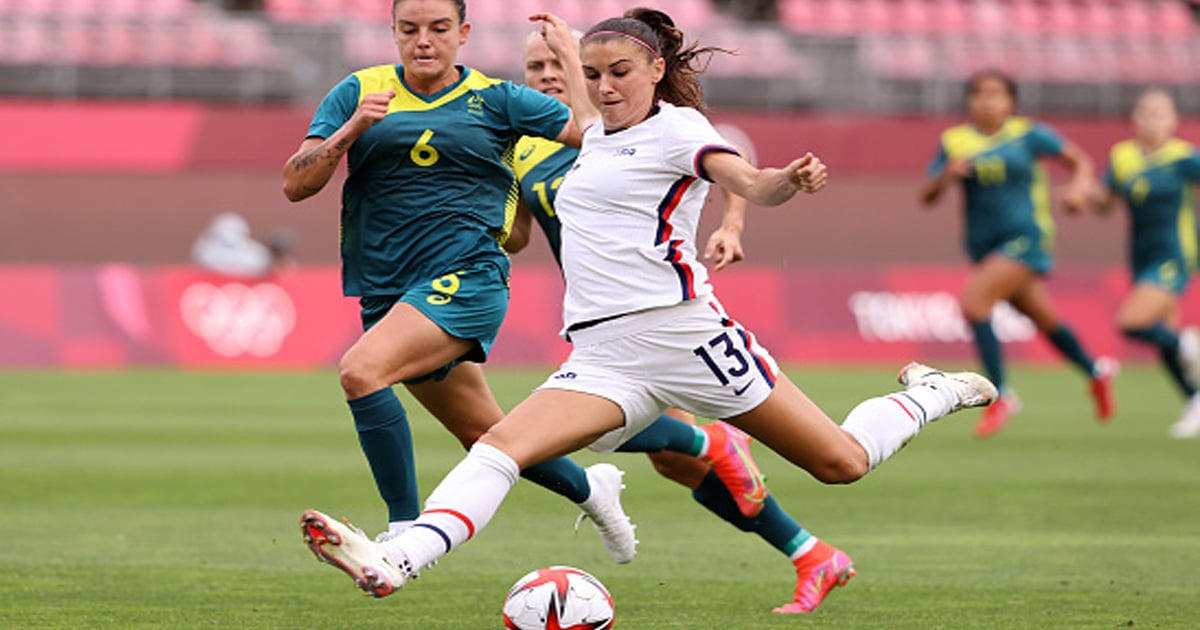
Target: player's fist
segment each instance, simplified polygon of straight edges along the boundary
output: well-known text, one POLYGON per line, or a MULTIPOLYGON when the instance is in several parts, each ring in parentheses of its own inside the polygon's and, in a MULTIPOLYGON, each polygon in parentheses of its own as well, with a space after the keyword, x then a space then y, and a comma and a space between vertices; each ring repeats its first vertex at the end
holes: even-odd
POLYGON ((566 54, 577 48, 578 44, 568 23, 561 18, 551 13, 537 13, 530 16, 529 21, 540 22, 540 32, 549 49, 561 60, 566 59, 566 54))
POLYGON ((389 104, 396 94, 392 89, 385 92, 370 93, 363 96, 351 120, 362 131, 366 131, 372 125, 387 116, 389 104))
POLYGON ((792 185, 799 191, 810 193, 815 193, 825 186, 828 178, 827 166, 817 157, 810 152, 791 164, 788 169, 792 185))

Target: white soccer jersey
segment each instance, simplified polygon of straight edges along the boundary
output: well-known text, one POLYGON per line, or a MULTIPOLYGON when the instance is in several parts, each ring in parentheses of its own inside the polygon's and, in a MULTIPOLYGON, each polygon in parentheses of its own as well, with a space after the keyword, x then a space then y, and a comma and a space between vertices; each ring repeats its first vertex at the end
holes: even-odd
POLYGON ((564 300, 564 332, 575 324, 678 303, 712 293, 705 267, 697 261, 696 230, 709 187, 700 159, 711 150, 736 153, 700 112, 663 103, 658 113, 636 126, 608 134, 598 122, 586 131, 579 156, 557 192, 556 211, 562 223, 562 265, 567 288, 564 300))

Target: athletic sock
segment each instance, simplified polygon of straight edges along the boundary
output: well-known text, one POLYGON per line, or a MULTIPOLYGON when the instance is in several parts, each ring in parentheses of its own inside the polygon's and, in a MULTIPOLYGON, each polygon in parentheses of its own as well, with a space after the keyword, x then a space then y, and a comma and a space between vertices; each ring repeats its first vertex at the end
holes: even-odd
POLYGON ((1063 356, 1083 370, 1089 377, 1093 377, 1097 374, 1094 360, 1084 350, 1073 332, 1065 324, 1061 324, 1052 332, 1046 336, 1063 356))
POLYGON ((396 566, 405 566, 406 560, 413 569, 419 570, 468 540, 487 525, 520 476, 517 464, 505 453, 489 445, 476 443, 465 458, 444 478, 426 501, 425 509, 409 529, 400 536, 383 544, 384 551, 396 566))
POLYGON ((583 503, 590 495, 590 487, 585 470, 573 461, 565 457, 560 457, 528 467, 521 472, 521 476, 532 482, 568 499, 574 503, 583 503))
POLYGON ((936 388, 925 385, 917 385, 905 391, 863 401, 850 412, 841 426, 857 440, 869 457, 869 469, 873 469, 896 453, 914 437, 924 425, 949 413, 956 401, 955 396, 948 388, 936 388))
POLYGON ((981 361, 989 378, 998 389, 1003 387, 1005 377, 1002 350, 991 323, 990 319, 970 322, 975 344, 981 361))
POLYGON ((1161 361, 1176 384, 1184 395, 1189 398, 1197 392, 1195 385, 1191 383, 1187 377, 1179 356, 1179 335, 1160 322, 1152 326, 1138 329, 1123 329, 1123 334, 1127 337, 1157 346, 1161 361))
POLYGON ((707 434, 699 428, 665 414, 659 417, 650 425, 617 448, 617 452, 657 452, 665 450, 701 457, 707 449, 707 434))
POLYGON ((367 459, 380 494, 388 508, 389 522, 409 521, 416 518, 420 510, 419 496, 415 471, 412 438, 404 407, 391 388, 387 387, 362 397, 349 400, 348 404, 353 416, 361 447, 367 459))
POLYGON ((720 481, 715 472, 709 471, 700 484, 692 493, 693 498, 711 512, 742 531, 755 533, 776 549, 790 557, 800 548, 814 537, 779 506, 774 497, 769 495, 765 500, 763 510, 755 518, 747 518, 742 515, 727 487, 720 481))

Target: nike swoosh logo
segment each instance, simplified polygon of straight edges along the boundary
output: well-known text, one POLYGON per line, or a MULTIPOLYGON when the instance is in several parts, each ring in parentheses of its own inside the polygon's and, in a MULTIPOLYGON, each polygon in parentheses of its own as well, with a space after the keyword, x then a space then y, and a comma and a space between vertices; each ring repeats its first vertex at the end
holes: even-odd
POLYGON ((751 381, 747 383, 743 386, 739 388, 735 388, 733 393, 737 396, 741 396, 753 383, 755 381, 751 380, 751 381))

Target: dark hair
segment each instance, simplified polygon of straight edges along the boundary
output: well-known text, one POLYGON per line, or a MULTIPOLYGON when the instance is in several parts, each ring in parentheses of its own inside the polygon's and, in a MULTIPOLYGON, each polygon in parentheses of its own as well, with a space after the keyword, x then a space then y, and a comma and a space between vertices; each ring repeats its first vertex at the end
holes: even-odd
POLYGON ((642 7, 637 7, 627 11, 622 17, 607 19, 595 25, 584 35, 583 40, 605 41, 626 35, 646 44, 651 50, 644 51, 653 59, 656 54, 665 60, 665 71, 662 80, 656 85, 655 94, 656 100, 662 100, 675 105, 704 110, 703 92, 697 76, 705 71, 714 52, 731 52, 717 47, 700 47, 694 42, 684 48, 684 33, 676 27, 671 17, 661 11, 642 7))
MULTIPOLYGON (((465 23, 466 19, 466 0, 450 0, 455 4, 460 22, 461 23, 465 23)), ((392 7, 392 14, 394 20, 397 8, 405 0, 393 0, 392 7)))
POLYGON ((989 79, 1001 82, 1009 96, 1010 96, 1015 104, 1018 99, 1018 87, 1016 82, 1012 76, 1001 70, 993 68, 987 68, 972 73, 968 78, 965 85, 965 96, 970 97, 982 82, 989 79))

